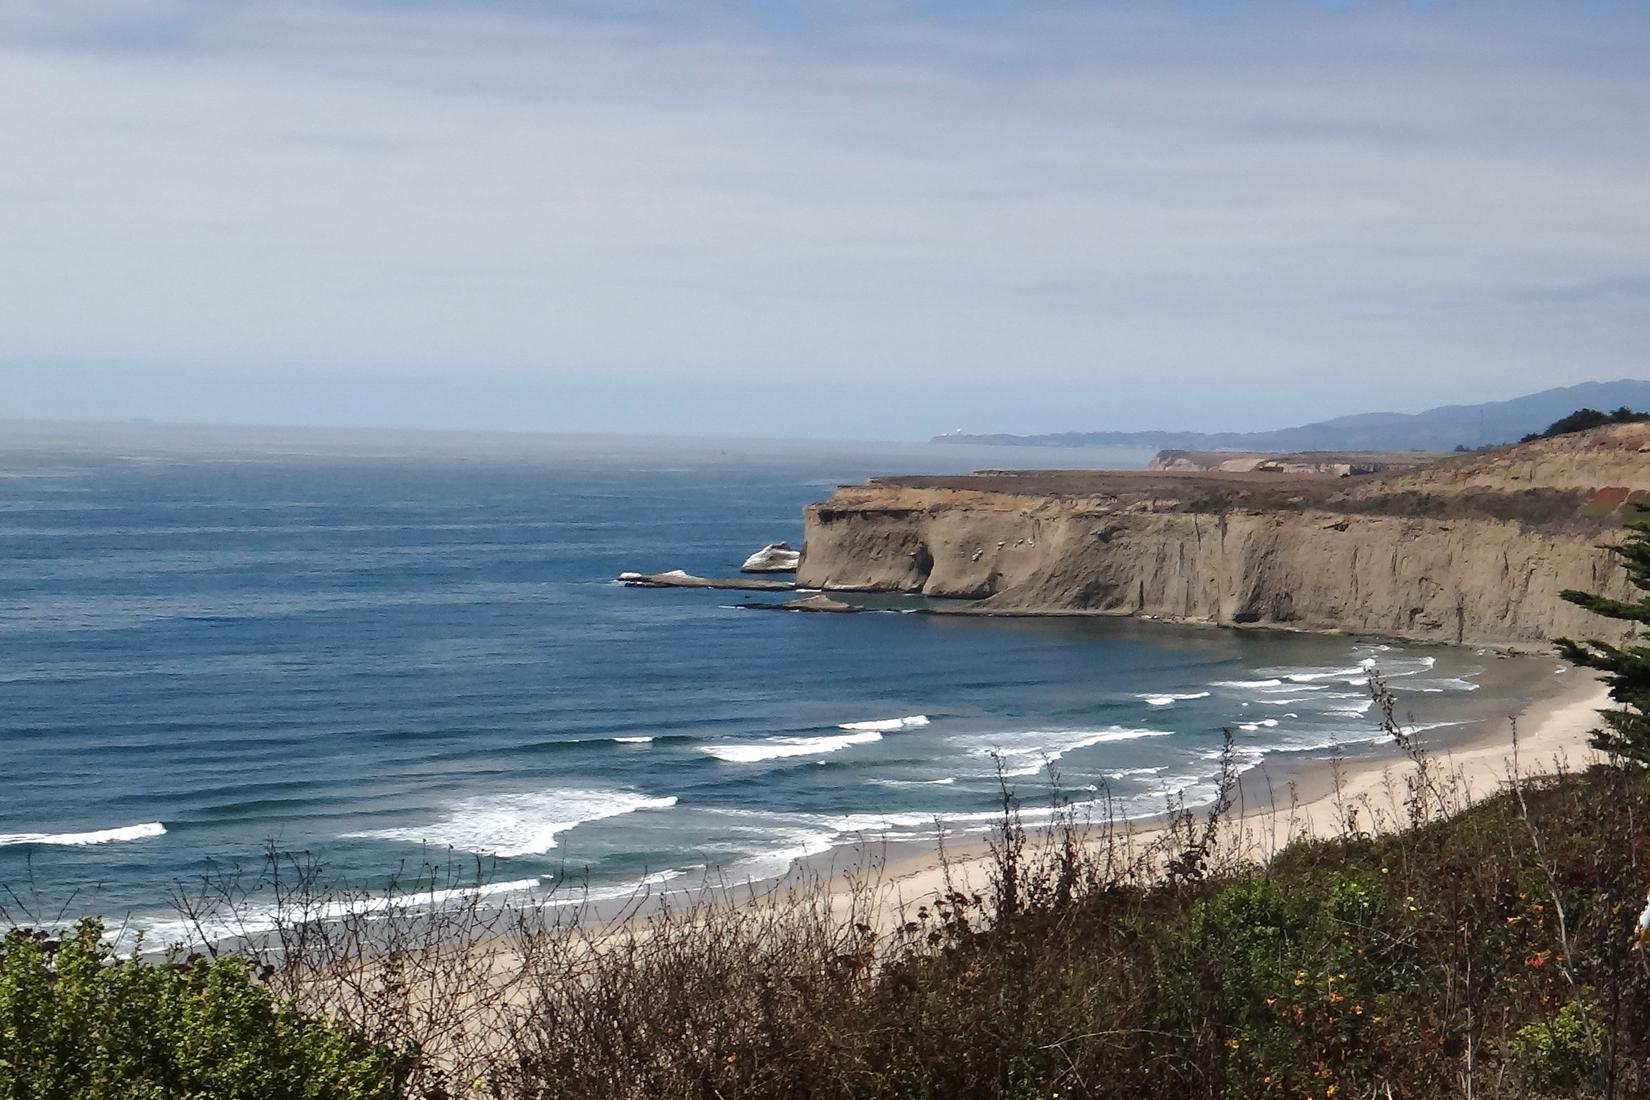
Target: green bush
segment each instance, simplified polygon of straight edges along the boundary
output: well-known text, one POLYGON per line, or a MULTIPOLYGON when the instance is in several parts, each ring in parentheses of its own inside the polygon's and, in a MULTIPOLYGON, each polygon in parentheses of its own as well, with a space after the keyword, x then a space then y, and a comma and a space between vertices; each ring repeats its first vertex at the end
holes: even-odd
POLYGON ((1530 1024, 1520 1029, 1513 1038, 1512 1049, 1528 1083, 1538 1090, 1572 1089, 1587 1082, 1597 1071, 1603 1051, 1596 1011, 1591 1014, 1580 1000, 1572 1000, 1564 1005, 1552 1019, 1530 1024))
POLYGON ((271 995, 245 960, 235 958, 146 961, 137 955, 117 956, 104 940, 102 923, 88 918, 60 942, 19 930, 9 932, 0 946, 0 1096, 10 1100, 68 1100, 72 1098, 236 1098, 240 1100, 360 1100, 399 1096, 413 1058, 370 1046, 333 1022, 304 1015, 271 995))

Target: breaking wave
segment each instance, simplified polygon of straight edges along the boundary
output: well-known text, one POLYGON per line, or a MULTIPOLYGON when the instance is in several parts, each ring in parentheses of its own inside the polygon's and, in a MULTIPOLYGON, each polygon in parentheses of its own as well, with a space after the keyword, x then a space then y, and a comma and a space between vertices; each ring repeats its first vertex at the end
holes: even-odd
POLYGON ((1129 728, 1115 726, 1102 730, 1028 731, 973 736, 956 739, 957 743, 969 746, 967 755, 999 758, 1004 776, 1017 777, 1036 775, 1048 764, 1061 759, 1066 753, 1104 743, 1128 741, 1151 737, 1171 736, 1173 731, 1129 728))
POLYGON ((931 723, 927 715, 918 715, 888 719, 846 723, 837 726, 841 730, 864 732, 895 732, 900 730, 925 727, 931 723))
POLYGON ((149 822, 134 825, 95 831, 67 833, 34 833, 0 834, 0 846, 25 845, 86 846, 146 839, 164 835, 167 831, 161 822, 149 822))
POLYGON ((726 763, 757 763, 772 760, 832 753, 857 745, 882 740, 881 731, 870 730, 862 732, 833 736, 799 737, 776 737, 754 742, 698 745, 700 751, 726 763))
POLYGON ((1155 694, 1142 694, 1136 696, 1148 704, 1155 707, 1171 706, 1178 701, 1187 701, 1207 698, 1212 694, 1208 691, 1177 694, 1173 693, 1155 694))
POLYGON ((676 805, 676 796, 652 797, 634 792, 575 788, 558 788, 540 792, 521 794, 496 794, 467 799, 452 806, 441 818, 427 825, 350 832, 344 837, 401 841, 506 857, 541 855, 557 847, 557 836, 577 826, 646 809, 662 809, 676 805))

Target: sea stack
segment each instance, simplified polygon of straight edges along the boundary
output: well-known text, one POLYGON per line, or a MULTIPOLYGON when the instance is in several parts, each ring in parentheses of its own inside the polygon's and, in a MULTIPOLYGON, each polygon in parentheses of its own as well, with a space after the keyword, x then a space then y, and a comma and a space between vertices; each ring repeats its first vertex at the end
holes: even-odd
POLYGON ((795 572, 799 567, 801 555, 786 542, 781 541, 767 545, 749 556, 740 567, 742 573, 770 573, 795 572))

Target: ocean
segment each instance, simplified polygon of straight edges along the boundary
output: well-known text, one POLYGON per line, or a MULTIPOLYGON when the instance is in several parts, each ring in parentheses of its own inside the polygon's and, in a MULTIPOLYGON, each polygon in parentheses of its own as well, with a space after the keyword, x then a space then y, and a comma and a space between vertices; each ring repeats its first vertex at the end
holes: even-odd
POLYGON ((1094 455, 948 447, 12 424, 0 445, 0 910, 15 921, 90 912, 164 938, 180 930, 171 897, 238 868, 254 872, 269 849, 302 854, 369 894, 431 862, 458 866, 489 892, 533 897, 623 897, 642 884, 763 881, 836 846, 978 833, 990 825, 1002 775, 1035 816, 1057 786, 1077 804, 1106 797, 1133 814, 1160 811, 1168 798, 1207 799, 1225 729, 1245 767, 1378 751, 1363 669, 1380 666, 1423 729, 1489 718, 1554 667, 1554 661, 1379 641, 1111 620, 950 618, 903 613, 923 600, 883 599, 886 612, 843 616, 742 612, 740 592, 626 589, 612 580, 623 569, 730 575, 747 553, 774 540, 800 545, 802 505, 873 474, 1096 460, 1094 455))

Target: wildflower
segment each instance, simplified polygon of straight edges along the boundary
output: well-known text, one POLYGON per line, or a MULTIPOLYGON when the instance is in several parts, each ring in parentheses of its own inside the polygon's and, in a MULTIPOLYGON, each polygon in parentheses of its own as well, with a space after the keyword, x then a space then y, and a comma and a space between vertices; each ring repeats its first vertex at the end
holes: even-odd
POLYGON ((1228 1039, 1226 1042, 1226 1046, 1231 1050, 1238 1050, 1241 1044, 1239 1040, 1235 1039, 1228 1039))
POLYGON ((1338 1091, 1338 1086, 1334 1084, 1329 1084, 1325 1090, 1325 1095, 1331 1097, 1335 1095, 1338 1091))
POLYGON ((1345 1000, 1344 995, 1337 992, 1332 992, 1329 996, 1330 1002, 1338 1004, 1345 1000))
POLYGON ((737 1054, 729 1054, 726 1058, 726 1063, 730 1065, 734 1064, 737 1059, 737 1054))
POLYGON ((1355 1015, 1362 1015, 1364 1011, 1363 1006, 1355 1003, 1353 1006, 1353 1011, 1355 1015))

